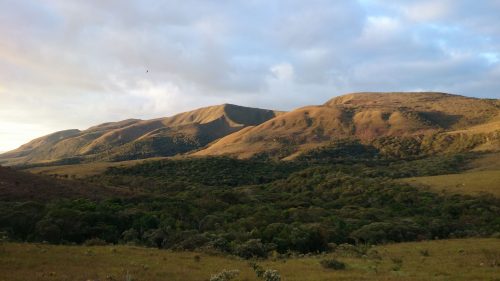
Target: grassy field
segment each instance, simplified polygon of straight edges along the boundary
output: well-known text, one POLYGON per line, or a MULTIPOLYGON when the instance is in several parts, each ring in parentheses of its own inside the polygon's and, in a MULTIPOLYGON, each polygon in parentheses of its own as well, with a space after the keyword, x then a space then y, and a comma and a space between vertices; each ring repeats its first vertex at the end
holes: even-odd
POLYGON ((494 171, 483 171, 469 172, 458 174, 441 175, 437 176, 405 178, 402 181, 415 185, 422 185, 430 187, 431 189, 439 192, 444 191, 448 192, 465 194, 476 195, 483 193, 490 193, 496 196, 500 197, 500 170, 494 171))
MULTIPOLYGON (((125 246, 61 246, 34 244, 5 243, 0 245, 0 281, 52 280, 126 280, 127 274, 137 281, 173 281, 208 280, 211 275, 225 269, 237 269, 241 272, 236 280, 258 280, 248 262, 240 259, 189 252, 173 252, 162 250, 125 246)), ((327 255, 258 261, 261 266, 278 270, 285 281, 356 280, 482 280, 487 281, 500 280, 500 239, 463 239, 395 244, 375 247, 369 250, 368 256, 346 257, 346 251, 327 255), (333 257, 347 264, 347 268, 343 270, 324 269, 319 262, 323 259, 333 257)))
POLYGON ((448 192, 465 194, 476 195, 486 192, 494 195, 500 197, 500 153, 496 152, 482 155, 468 163, 466 172, 458 174, 452 174, 433 176, 407 178, 400 180, 413 185, 428 186, 433 190, 439 192, 445 191, 448 192))
POLYGON ((500 152, 494 152, 496 153, 491 153, 485 154, 478 158, 471 161, 468 165, 469 171, 477 171, 496 170, 500 170, 500 152))

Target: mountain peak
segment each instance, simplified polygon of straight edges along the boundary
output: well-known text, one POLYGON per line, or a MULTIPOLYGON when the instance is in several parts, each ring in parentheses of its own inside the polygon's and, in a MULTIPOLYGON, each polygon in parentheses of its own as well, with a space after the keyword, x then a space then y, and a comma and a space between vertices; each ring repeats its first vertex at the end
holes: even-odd
POLYGON ((59 132, 34 140, 13 151, 0 155, 0 159, 7 164, 15 164, 60 161, 67 158, 88 158, 104 160, 110 159, 117 160, 132 159, 156 156, 169 156, 199 148, 215 140, 238 131, 248 126, 255 126, 275 117, 279 112, 271 110, 247 107, 230 104, 221 104, 201 108, 167 117, 149 120, 129 119, 116 122, 109 122, 94 126, 84 131, 74 130, 59 132))

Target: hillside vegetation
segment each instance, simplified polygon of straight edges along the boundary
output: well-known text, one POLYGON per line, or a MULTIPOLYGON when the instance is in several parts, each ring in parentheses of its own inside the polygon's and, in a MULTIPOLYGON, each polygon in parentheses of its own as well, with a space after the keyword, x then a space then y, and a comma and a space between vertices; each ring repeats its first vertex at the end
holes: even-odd
POLYGON ((366 243, 373 244, 459 237, 488 237, 500 231, 500 199, 491 195, 471 196, 431 192, 426 189, 401 183, 394 179, 455 173, 463 171, 476 156, 471 154, 418 158, 404 158, 386 157, 373 147, 367 147, 357 142, 347 142, 309 152, 294 161, 274 161, 267 159, 250 159, 244 160, 224 157, 173 159, 150 161, 127 167, 114 167, 101 174, 77 181, 78 185, 100 186, 134 195, 124 196, 109 194, 105 197, 82 199, 50 198, 44 202, 36 202, 30 197, 0 202, 0 229, 14 241, 47 241, 53 243, 82 243, 94 239, 114 243, 131 243, 162 248, 191 250, 196 249, 236 255, 246 258, 267 256, 274 251, 283 254, 288 252, 309 253, 329 251, 331 243, 366 243))

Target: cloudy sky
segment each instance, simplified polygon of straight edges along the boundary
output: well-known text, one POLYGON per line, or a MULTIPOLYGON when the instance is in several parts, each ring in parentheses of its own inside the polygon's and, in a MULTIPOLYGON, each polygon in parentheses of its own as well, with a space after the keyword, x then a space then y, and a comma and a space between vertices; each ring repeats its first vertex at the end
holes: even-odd
POLYGON ((0 151, 12 149, 35 137, 58 130, 70 128, 84 129, 98 123, 129 118, 149 118, 165 116, 202 106, 224 103, 288 110, 303 105, 323 103, 330 98, 347 92, 372 91, 434 90, 478 97, 500 98, 500 0, 468 1, 464 0, 402 1, 362 0, 356 1, 302 0, 162 0, 0 0, 0 151))

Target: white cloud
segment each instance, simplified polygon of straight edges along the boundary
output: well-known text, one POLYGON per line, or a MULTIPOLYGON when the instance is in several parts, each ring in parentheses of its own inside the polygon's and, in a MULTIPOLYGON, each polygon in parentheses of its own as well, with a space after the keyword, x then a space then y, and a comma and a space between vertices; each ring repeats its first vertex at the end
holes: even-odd
POLYGON ((270 69, 270 71, 275 79, 282 81, 288 81, 293 80, 294 76, 294 67, 289 63, 282 63, 274 65, 270 69))
POLYGON ((402 29, 401 23, 396 19, 391 17, 383 16, 375 16, 367 18, 366 24, 361 37, 360 36, 360 41, 371 45, 376 44, 380 44, 392 39, 396 36, 398 36, 402 29))
POLYGON ((449 0, 441 0, 437 1, 418 1, 415 3, 403 7, 404 15, 411 20, 422 22, 442 19, 451 13, 453 8, 453 3, 449 0))
POLYGON ((0 1, 0 120, 6 125, 0 137, 0 145, 17 139, 16 123, 25 138, 33 138, 42 133, 68 128, 85 128, 97 123, 128 118, 150 118, 164 116, 201 106, 228 102, 251 106, 287 109, 302 105, 320 103, 335 95, 360 90, 389 90, 436 89, 468 95, 498 98, 499 80, 500 26, 498 18, 500 7, 497 0, 478 1, 452 0, 436 1, 393 1, 371 0, 355 1, 301 0, 279 1, 186 1, 156 0, 22 1, 0 1))

